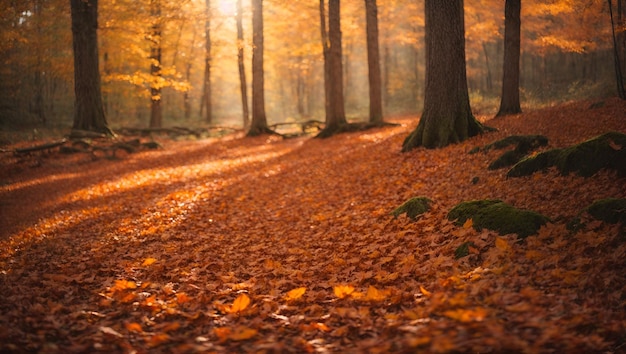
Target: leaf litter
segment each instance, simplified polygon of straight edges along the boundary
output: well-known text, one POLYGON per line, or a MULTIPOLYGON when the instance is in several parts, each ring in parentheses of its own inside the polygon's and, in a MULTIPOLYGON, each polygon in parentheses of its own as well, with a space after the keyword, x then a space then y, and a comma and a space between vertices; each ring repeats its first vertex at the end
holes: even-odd
POLYGON ((626 181, 605 170, 589 178, 557 175, 553 170, 523 178, 505 179, 504 172, 486 170, 495 153, 467 154, 472 149, 513 134, 544 134, 551 140, 547 148, 568 146, 609 130, 626 132, 626 103, 612 98, 601 109, 587 109, 591 102, 578 102, 488 121, 499 130, 444 149, 400 153, 401 140, 416 126, 415 118, 398 119, 400 126, 337 136, 329 140, 228 137, 223 139, 181 142, 163 141, 164 150, 128 155, 119 161, 81 159, 75 156, 47 156, 39 168, 29 168, 9 156, 2 157, 0 196, 0 351, 17 352, 335 352, 622 352, 626 350, 626 237, 620 226, 590 220, 582 230, 569 231, 565 224, 597 198, 626 198, 626 181), (538 211, 554 220, 520 243, 512 236, 472 229, 470 220, 460 227, 447 220, 447 211, 460 201, 498 198, 516 207, 538 211), (423 195, 433 200, 431 209, 414 220, 402 215, 396 218, 388 214, 407 199, 423 195), (463 244, 471 245, 461 259, 454 252, 463 244))

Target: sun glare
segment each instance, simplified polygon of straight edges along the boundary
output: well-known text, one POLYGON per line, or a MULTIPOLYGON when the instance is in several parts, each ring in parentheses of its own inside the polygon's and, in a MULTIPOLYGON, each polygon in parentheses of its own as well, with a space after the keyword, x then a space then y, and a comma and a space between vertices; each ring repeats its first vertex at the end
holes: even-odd
POLYGON ((236 0, 219 0, 217 4, 218 5, 218 9, 221 14, 225 16, 235 16, 236 14, 236 0))

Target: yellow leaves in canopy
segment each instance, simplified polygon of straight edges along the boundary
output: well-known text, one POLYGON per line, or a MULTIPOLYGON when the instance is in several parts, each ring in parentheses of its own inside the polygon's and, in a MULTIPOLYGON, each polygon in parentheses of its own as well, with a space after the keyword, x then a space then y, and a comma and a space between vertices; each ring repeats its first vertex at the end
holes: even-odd
POLYGON ((290 290, 287 294, 286 293, 285 300, 290 301, 296 300, 303 296, 303 295, 306 291, 306 287, 301 287, 290 290))

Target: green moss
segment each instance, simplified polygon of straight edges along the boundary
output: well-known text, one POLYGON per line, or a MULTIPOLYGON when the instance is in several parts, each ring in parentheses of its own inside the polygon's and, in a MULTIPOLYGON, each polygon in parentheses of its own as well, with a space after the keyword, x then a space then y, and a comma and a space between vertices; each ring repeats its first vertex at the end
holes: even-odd
POLYGON ((471 219, 481 210, 491 205, 501 203, 503 202, 500 200, 477 200, 475 201, 470 201, 464 202, 459 204, 449 211, 448 215, 448 219, 454 221, 458 225, 463 225, 467 219, 471 219))
POLYGON ((470 241, 469 242, 465 242, 460 245, 455 251, 455 259, 459 259, 469 255, 470 251, 469 247, 474 247, 474 243, 470 241))
POLYGON ((448 215, 448 220, 456 220, 456 224, 461 224, 471 218, 473 221, 473 227, 477 230, 487 229, 497 231, 502 235, 507 234, 517 234, 519 238, 524 238, 537 232, 541 226, 546 224, 549 220, 547 217, 533 211, 518 209, 510 205, 498 200, 481 200, 460 203, 451 210, 448 215))
POLYGON ((433 201, 426 197, 415 197, 408 200, 391 212, 391 213, 395 218, 402 214, 406 213, 408 217, 414 220, 418 216, 430 210, 430 204, 433 201))
POLYGON ((610 132, 597 137, 567 148, 550 150, 531 158, 527 158, 522 160, 512 167, 507 174, 508 177, 516 177, 529 175, 537 171, 541 171, 553 166, 557 167, 560 173, 564 175, 574 172, 583 177, 589 177, 604 168, 616 170, 619 176, 626 177, 626 134, 615 132, 610 132))
POLYGON ((596 219, 612 224, 619 223, 626 224, 626 199, 610 198, 595 201, 584 210, 596 219))
POLYGON ((548 144, 548 138, 542 135, 526 135, 522 136, 518 135, 513 135, 500 140, 494 142, 485 146, 483 150, 487 151, 491 149, 502 149, 512 145, 515 145, 518 152, 525 154, 539 147, 544 146, 548 144))

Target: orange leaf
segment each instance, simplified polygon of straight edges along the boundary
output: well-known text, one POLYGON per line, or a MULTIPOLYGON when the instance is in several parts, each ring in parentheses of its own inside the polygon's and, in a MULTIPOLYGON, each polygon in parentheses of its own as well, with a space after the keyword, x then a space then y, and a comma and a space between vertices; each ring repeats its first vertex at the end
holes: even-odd
POLYGON ((306 287, 300 287, 291 290, 286 294, 285 299, 285 300, 290 301, 295 300, 301 297, 306 291, 306 287))
POLYGON ((250 303, 250 298, 244 293, 242 293, 235 299, 232 306, 228 312, 233 313, 237 313, 242 311, 247 308, 250 303))
POLYGON ((422 286, 420 286, 420 290, 424 296, 429 297, 433 294, 432 293, 428 291, 422 286))
POLYGON ((383 291, 378 290, 378 289, 373 286, 369 286, 368 289, 366 296, 366 300, 375 301, 381 301, 385 299, 387 294, 383 291))
POLYGON ((155 347, 160 345, 170 340, 170 336, 165 333, 157 333, 151 337, 148 343, 149 348, 150 347, 155 347))
POLYGON ((464 323, 484 320, 487 314, 486 310, 482 308, 477 308, 475 309, 469 309, 467 310, 461 309, 445 311, 444 315, 452 319, 454 319, 464 323))
POLYGON ((231 329, 227 327, 217 327, 213 330, 215 334, 220 342, 223 342, 227 340, 231 332, 231 329))
POLYGON ((507 241, 504 239, 500 237, 496 237, 495 244, 496 248, 497 248, 503 251, 506 251, 510 249, 510 247, 507 241))
POLYGON ((333 288, 335 296, 336 296, 341 299, 342 299, 349 296, 353 293, 355 289, 352 286, 348 285, 338 285, 340 286, 336 286, 333 288))
POLYGON ((114 291, 118 290, 135 289, 136 287, 136 283, 132 281, 122 280, 115 280, 115 283, 111 290, 114 291))
POLYGON ((467 229, 472 227, 473 225, 473 219, 469 218, 468 218, 463 225, 463 228, 467 229))
POLYGON ((135 322, 131 322, 133 323, 126 323, 125 326, 127 330, 131 332, 142 333, 143 331, 143 330, 140 324, 135 322))
POLYGON ((179 304, 187 303, 188 302, 192 300, 185 294, 187 293, 182 292, 176 294, 177 302, 179 304))
POLYGON ((229 339, 236 341, 240 341, 249 339, 255 336, 258 332, 258 330, 251 328, 241 326, 234 329, 230 335, 229 334, 229 339))
POLYGON ((157 259, 149 257, 150 258, 147 258, 143 261, 142 266, 148 266, 156 262, 157 260, 157 259))

